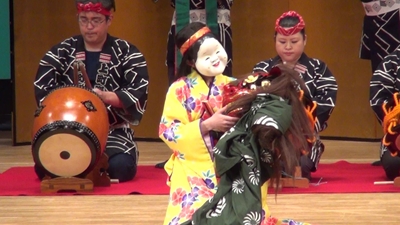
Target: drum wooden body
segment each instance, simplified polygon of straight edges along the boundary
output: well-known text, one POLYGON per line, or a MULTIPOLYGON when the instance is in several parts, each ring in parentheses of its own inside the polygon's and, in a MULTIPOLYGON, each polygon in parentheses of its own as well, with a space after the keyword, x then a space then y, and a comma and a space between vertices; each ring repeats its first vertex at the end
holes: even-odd
POLYGON ((83 87, 73 86, 66 86, 54 90, 47 95, 38 108, 35 113, 32 135, 32 153, 34 161, 39 166, 43 167, 50 177, 83 177, 92 170, 103 153, 105 148, 109 129, 108 115, 107 110, 103 102, 97 94, 90 90, 83 87))

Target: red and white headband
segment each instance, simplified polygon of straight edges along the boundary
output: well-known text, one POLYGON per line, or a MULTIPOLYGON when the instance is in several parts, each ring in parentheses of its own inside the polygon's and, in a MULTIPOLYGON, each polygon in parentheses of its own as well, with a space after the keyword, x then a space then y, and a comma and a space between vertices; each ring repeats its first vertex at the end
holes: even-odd
POLYGON ((192 44, 193 44, 207 33, 211 33, 211 30, 207 27, 203 27, 195 33, 180 47, 180 51, 182 55, 190 48, 192 44))
POLYGON ((276 20, 275 29, 276 32, 285 36, 289 36, 295 34, 299 32, 305 28, 305 23, 301 15, 294 11, 289 11, 284 13, 276 20), (292 27, 283 27, 279 25, 280 21, 286 17, 297 17, 299 20, 299 22, 295 25, 292 27))
POLYGON ((81 3, 78 3, 77 6, 78 13, 85 12, 96 12, 102 14, 106 16, 110 16, 111 14, 110 10, 107 9, 103 7, 103 6, 100 2, 96 3, 95 4, 91 2, 85 4, 81 3))

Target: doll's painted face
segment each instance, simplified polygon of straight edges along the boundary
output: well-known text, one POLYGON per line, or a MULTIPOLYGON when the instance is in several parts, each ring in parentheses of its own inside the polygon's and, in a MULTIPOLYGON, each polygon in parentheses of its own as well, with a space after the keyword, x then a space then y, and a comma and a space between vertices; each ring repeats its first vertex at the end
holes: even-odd
POLYGON ((220 74, 224 71, 227 64, 227 58, 228 60, 227 54, 225 50, 218 40, 214 38, 206 38, 201 45, 197 54, 197 59, 195 63, 195 67, 201 74, 205 76, 212 77, 216 76, 220 74))

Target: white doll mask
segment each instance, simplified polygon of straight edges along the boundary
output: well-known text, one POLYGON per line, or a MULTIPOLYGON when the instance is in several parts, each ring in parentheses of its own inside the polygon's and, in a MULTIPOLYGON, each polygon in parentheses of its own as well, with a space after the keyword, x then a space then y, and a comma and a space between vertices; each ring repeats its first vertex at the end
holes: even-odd
POLYGON ((195 63, 196 68, 200 74, 205 75, 203 76, 213 77, 223 73, 227 64, 227 54, 225 50, 218 40, 214 38, 206 38, 200 46, 199 50, 197 54, 197 59, 195 63))

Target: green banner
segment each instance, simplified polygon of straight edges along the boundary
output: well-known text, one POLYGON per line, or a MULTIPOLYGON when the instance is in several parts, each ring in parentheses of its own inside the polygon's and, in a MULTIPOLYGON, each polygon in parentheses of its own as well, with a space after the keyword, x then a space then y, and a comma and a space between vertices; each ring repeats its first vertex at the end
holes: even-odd
POLYGON ((11 63, 10 56, 11 58, 10 49, 10 12, 9 1, 7 0, 0 0, 0 69, 0 79, 11 79, 11 63))
MULTIPOLYGON (((190 22, 190 1, 186 0, 176 0, 175 2, 176 18, 176 28, 175 33, 177 33, 190 22)), ((218 24, 217 20, 218 14, 217 4, 216 0, 206 0, 205 4, 206 16, 206 25, 209 27, 216 37, 219 37, 218 28, 218 24)), ((176 50, 176 68, 179 68, 182 57, 181 53, 177 48, 176 50)))

